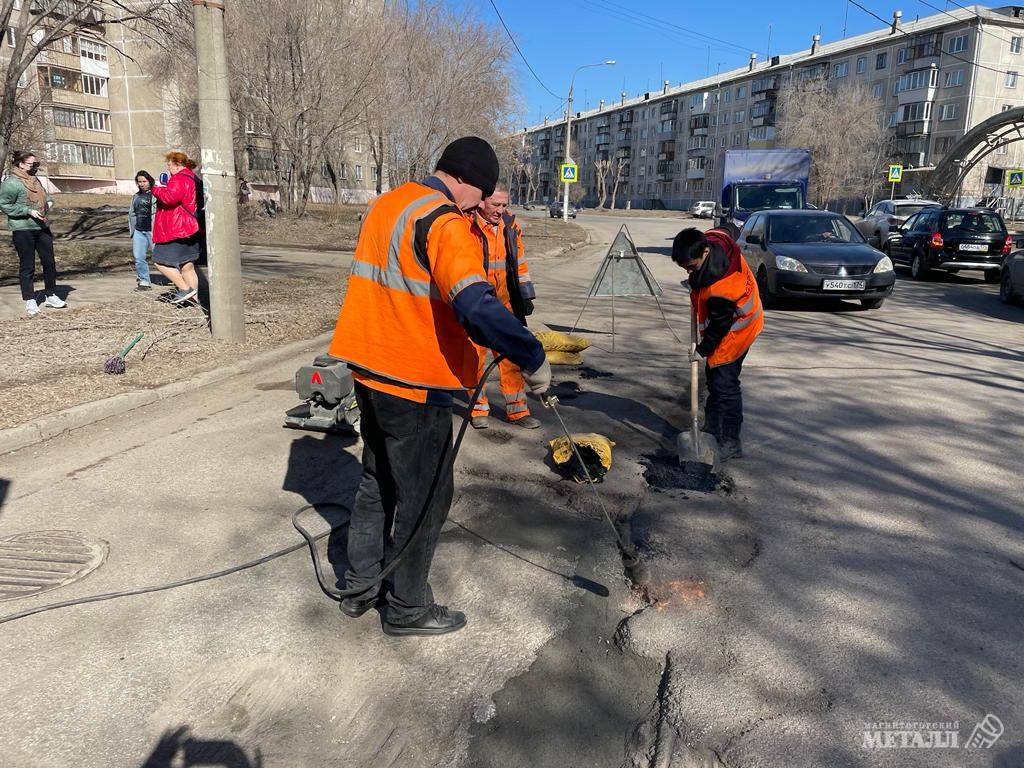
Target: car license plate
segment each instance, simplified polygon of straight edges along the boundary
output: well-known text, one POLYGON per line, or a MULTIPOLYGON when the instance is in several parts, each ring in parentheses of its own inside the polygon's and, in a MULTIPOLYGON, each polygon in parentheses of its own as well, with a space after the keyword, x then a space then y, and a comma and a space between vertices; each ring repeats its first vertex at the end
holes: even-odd
POLYGON ((990 249, 988 244, 977 244, 963 243, 959 245, 959 251, 974 252, 986 252, 990 249))
POLYGON ((823 290, 848 291, 862 291, 866 289, 866 281, 861 280, 837 279, 835 280, 825 280, 823 283, 823 290))

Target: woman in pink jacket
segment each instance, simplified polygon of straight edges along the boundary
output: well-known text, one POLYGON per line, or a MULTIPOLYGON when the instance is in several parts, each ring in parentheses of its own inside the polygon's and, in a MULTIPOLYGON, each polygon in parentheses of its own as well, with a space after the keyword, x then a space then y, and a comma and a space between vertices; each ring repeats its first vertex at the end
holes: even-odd
POLYGON ((158 202, 153 226, 154 253, 153 260, 158 270, 178 288, 172 299, 173 303, 180 303, 196 297, 198 289, 198 274, 194 265, 201 255, 202 234, 198 216, 198 179, 193 171, 197 163, 181 151, 172 151, 165 154, 166 166, 170 176, 165 185, 159 183, 152 191, 158 202))

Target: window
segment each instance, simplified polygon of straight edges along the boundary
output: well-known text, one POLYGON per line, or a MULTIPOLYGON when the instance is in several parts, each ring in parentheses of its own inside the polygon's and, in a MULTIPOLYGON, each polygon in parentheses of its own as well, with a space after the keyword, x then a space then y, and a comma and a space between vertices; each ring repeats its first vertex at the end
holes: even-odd
POLYGON ((737 100, 746 98, 746 85, 737 87, 736 92, 736 96, 737 100))
POLYGON ((249 171, 271 171, 274 169, 273 156, 271 150, 264 150, 249 148, 247 152, 248 156, 248 167, 249 171))
POLYGON ((898 112, 893 112, 889 114, 889 119, 888 123, 889 127, 893 127, 897 125, 898 112))
POLYGON ((52 111, 52 118, 54 126, 84 129, 86 126, 85 113, 81 111, 66 108, 54 107, 52 111))
POLYGON ((726 147, 727 142, 727 138, 724 134, 721 138, 719 143, 722 148, 726 147))
POLYGON ((103 62, 107 61, 107 47, 104 45, 86 38, 80 38, 80 55, 81 57, 103 62))
POLYGON ((905 63, 908 59, 908 55, 909 49, 902 48, 897 51, 897 65, 905 63))
POLYGON ((1010 43, 1010 52, 1013 54, 1020 54, 1022 50, 1022 41, 1024 41, 1024 38, 1020 37, 1012 37, 1010 43))
POLYGON ((835 78, 839 78, 846 77, 848 74, 849 63, 844 61, 845 62, 835 63, 833 70, 833 74, 835 78))
POLYGON ((64 36, 56 43, 59 45, 60 51, 70 54, 74 54, 75 50, 74 46, 75 38, 68 36, 64 36))
POLYGON ((728 125, 730 121, 730 113, 726 111, 723 115, 722 120, 723 125, 728 125))
POLYGON ((12 48, 16 46, 16 32, 15 28, 8 26, 6 36, 8 46, 12 48))
POLYGON ((363 178, 363 168, 360 164, 354 167, 355 173, 355 179, 361 181, 363 178))
POLYGON ((963 72, 962 68, 957 70, 946 72, 944 78, 944 87, 955 87, 963 84, 963 72))
POLYGON ((1018 72, 1014 71, 1007 71, 1004 82, 1004 86, 1008 88, 1016 88, 1018 76, 1018 72))
POLYGON ((380 174, 379 173, 379 168, 375 165, 371 167, 372 173, 372 178, 374 182, 378 182, 380 174))
POLYGON ((89 130, 106 132, 110 132, 110 113, 94 111, 87 111, 85 114, 87 126, 89 130))
POLYGON ((734 122, 738 124, 744 122, 745 118, 745 110, 739 110, 735 112, 734 118, 734 122))
POLYGON ((19 76, 17 84, 18 88, 23 88, 27 86, 29 81, 29 77, 27 71, 23 71, 19 76))
POLYGON ((53 162, 72 164, 82 164, 82 148, 80 145, 68 142, 55 142, 46 144, 47 159, 53 162))
POLYGON ((935 87, 937 76, 937 70, 932 68, 925 70, 918 70, 906 73, 900 76, 897 83, 896 93, 912 90, 925 87, 935 87))
POLYGON ((113 152, 113 148, 109 146, 89 145, 82 146, 84 163, 88 165, 112 167, 114 165, 113 152))
POLYGON ((931 102, 918 102, 904 105, 903 104, 900 122, 908 122, 926 120, 930 118, 931 108, 931 102))
POLYGON ((82 79, 83 93, 105 97, 107 96, 107 87, 108 79, 106 78, 83 74, 82 79))
POLYGON ((933 151, 935 155, 945 155, 951 148, 955 140, 955 136, 945 136, 941 137, 936 137, 933 151))
POLYGON ((737 133, 733 135, 732 147, 736 147, 740 146, 742 133, 737 133))
POLYGON ((876 55, 876 59, 875 70, 881 70, 887 68, 887 52, 883 52, 876 55))
POLYGON ((863 57, 858 57, 856 64, 856 73, 861 74, 865 73, 867 68, 867 57, 861 56, 863 57))
POLYGON ((939 120, 942 121, 955 119, 957 117, 958 107, 958 103, 947 103, 941 105, 939 120))
POLYGON ((363 145, 362 138, 361 137, 354 139, 352 147, 353 151, 359 153, 363 152, 363 145))
POLYGON ((876 82, 873 87, 872 94, 874 98, 883 98, 885 94, 885 86, 883 82, 876 82))
POLYGON ((951 38, 948 47, 948 52, 954 54, 964 52, 967 48, 967 34, 962 34, 951 38))
POLYGON ((731 89, 726 89, 723 95, 723 99, 724 103, 729 103, 731 98, 731 89))
POLYGON ((703 100, 703 94, 699 93, 691 94, 690 103, 690 107, 695 108, 701 105, 703 100))

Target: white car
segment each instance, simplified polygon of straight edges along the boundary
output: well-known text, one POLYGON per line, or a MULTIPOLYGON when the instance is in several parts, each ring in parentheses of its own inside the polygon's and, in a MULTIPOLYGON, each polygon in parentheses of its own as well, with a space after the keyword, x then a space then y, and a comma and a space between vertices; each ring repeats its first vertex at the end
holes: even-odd
POLYGON ((881 200, 859 220, 854 223, 856 227, 867 241, 874 247, 881 250, 888 239, 890 234, 894 232, 913 215, 928 207, 941 207, 941 203, 935 201, 919 199, 881 200))
POLYGON ((715 211, 716 205, 714 201, 698 201, 691 207, 690 211, 691 215, 700 218, 713 218, 715 211))

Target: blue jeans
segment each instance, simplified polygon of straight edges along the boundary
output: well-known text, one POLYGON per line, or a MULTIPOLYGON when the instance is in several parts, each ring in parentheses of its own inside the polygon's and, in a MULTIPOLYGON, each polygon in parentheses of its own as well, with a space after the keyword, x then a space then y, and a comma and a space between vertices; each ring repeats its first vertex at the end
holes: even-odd
POLYGON ((149 267, 147 261, 147 254, 152 251, 154 246, 151 231, 142 231, 136 230, 133 234, 132 238, 133 242, 133 252, 138 281, 142 284, 150 284, 150 278, 149 267))

